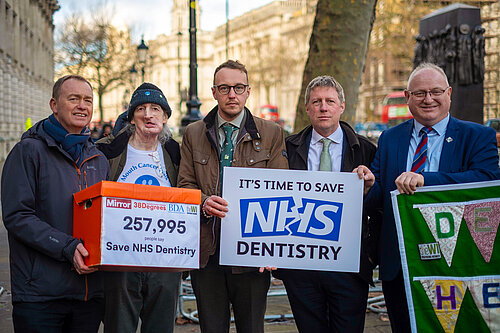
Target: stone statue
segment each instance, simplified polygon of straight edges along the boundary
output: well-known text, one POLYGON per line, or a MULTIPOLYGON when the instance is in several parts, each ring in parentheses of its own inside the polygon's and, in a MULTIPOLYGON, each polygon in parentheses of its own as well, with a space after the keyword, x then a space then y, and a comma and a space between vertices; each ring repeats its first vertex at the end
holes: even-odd
POLYGON ((457 56, 458 60, 457 65, 457 80, 460 85, 468 85, 473 83, 472 70, 472 58, 471 54, 472 46, 472 41, 471 37, 469 33, 470 29, 469 25, 465 24, 461 24, 459 27, 459 33, 457 49, 457 56))
POLYGON ((414 68, 416 68, 419 64, 423 62, 425 58, 424 49, 424 41, 425 37, 421 35, 418 35, 415 37, 416 43, 414 50, 414 56, 413 60, 414 68))
POLYGON ((473 31, 472 34, 473 47, 472 50, 473 74, 473 79, 474 83, 479 83, 484 81, 485 63, 484 65, 485 47, 485 40, 484 35, 485 29, 480 26, 476 26, 473 31))
POLYGON ((457 40, 456 36, 455 31, 449 23, 444 29, 446 32, 444 39, 444 51, 445 65, 444 69, 450 83, 455 82, 455 64, 456 54, 457 40))
POLYGON ((436 63, 435 52, 436 41, 437 35, 437 30, 435 30, 429 34, 428 37, 428 47, 426 61, 432 63, 436 63))

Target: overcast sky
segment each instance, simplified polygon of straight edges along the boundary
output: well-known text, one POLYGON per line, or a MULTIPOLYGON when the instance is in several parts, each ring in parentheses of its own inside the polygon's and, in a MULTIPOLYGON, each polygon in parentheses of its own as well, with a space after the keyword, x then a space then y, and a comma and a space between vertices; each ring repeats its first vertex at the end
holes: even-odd
MULTIPOLYGON (((104 2, 114 14, 115 24, 125 24, 133 28, 132 32, 134 41, 138 42, 141 34, 144 34, 146 40, 153 39, 161 33, 170 34, 171 29, 170 12, 173 0, 89 0, 85 1, 79 0, 59 0, 60 10, 55 13, 54 20, 56 27, 60 26, 66 16, 73 13, 81 13, 85 15, 89 15, 89 9, 97 7, 104 2)), ((201 22, 201 26, 202 30, 213 30, 218 26, 224 24, 226 19, 225 8, 226 0, 198 0, 202 11, 201 22)), ((271 0, 229 0, 229 15, 230 19, 238 16, 252 9, 257 8, 273 1, 271 0)))

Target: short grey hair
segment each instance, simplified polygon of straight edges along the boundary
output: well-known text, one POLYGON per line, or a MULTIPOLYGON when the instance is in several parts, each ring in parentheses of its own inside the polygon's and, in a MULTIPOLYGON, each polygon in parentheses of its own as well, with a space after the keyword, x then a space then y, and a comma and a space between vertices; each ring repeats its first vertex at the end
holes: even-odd
POLYGON ((311 91, 317 87, 331 87, 336 89, 340 103, 344 103, 344 92, 343 88, 338 81, 331 76, 325 75, 323 76, 319 76, 313 79, 308 85, 306 89, 305 96, 305 104, 307 104, 309 100, 311 91))
POLYGON ((446 85, 449 86, 449 84, 447 76, 443 69, 435 64, 427 62, 424 62, 420 64, 413 70, 408 79, 407 88, 408 91, 411 82, 416 74, 422 70, 427 69, 431 69, 436 71, 441 74, 444 78, 446 82, 446 85))
MULTIPOLYGON (((163 126, 162 130, 158 135, 158 139, 161 145, 162 145, 172 137, 172 134, 167 124, 163 124, 163 126)), ((127 129, 125 130, 131 134, 132 137, 135 134, 136 128, 135 124, 128 123, 125 128, 127 129)))

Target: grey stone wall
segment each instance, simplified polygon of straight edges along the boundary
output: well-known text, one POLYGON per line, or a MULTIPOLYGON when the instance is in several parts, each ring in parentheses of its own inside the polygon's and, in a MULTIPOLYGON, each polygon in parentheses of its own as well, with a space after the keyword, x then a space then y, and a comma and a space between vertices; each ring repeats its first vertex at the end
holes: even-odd
POLYGON ((54 12, 59 9, 58 0, 0 0, 0 162, 4 161, 11 148, 19 141, 20 137, 25 130, 25 123, 28 117, 31 118, 32 124, 50 114, 48 103, 51 95, 54 73, 54 44, 53 40, 54 28, 52 17, 54 12))

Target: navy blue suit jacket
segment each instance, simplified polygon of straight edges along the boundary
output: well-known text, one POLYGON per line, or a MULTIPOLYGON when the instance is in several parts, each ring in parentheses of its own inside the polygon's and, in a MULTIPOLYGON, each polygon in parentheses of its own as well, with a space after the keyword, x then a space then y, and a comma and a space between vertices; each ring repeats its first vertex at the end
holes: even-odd
MULTIPOLYGON (((375 183, 364 201, 369 207, 382 207, 384 213, 379 242, 380 279, 392 281, 400 270, 400 257, 390 192, 396 189, 395 180, 400 174, 406 171, 407 158, 410 140, 413 127, 413 119, 383 132, 379 139, 377 152, 371 167, 376 179, 375 183)), ((491 128, 450 117, 441 154, 438 172, 423 172, 425 186, 483 181, 500 179, 500 171, 498 165, 498 155, 495 131, 491 128)))

